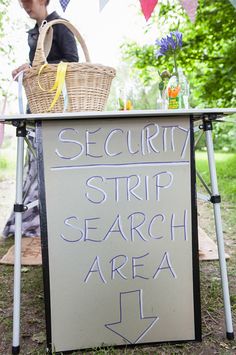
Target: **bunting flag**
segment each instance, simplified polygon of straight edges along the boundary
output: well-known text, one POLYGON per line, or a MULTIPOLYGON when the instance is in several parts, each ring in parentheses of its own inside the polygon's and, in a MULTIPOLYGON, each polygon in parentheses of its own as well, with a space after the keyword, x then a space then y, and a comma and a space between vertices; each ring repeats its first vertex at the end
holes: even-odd
POLYGON ((155 7, 158 2, 158 0, 140 0, 141 6, 142 11, 147 22, 150 17, 155 7))
POLYGON ((105 6, 108 2, 110 0, 99 0, 99 7, 100 13, 102 11, 105 6))
POLYGON ((183 7, 187 13, 189 17, 192 22, 196 22, 195 21, 197 10, 198 4, 198 0, 180 0, 180 2, 183 7))
POLYGON ((60 3, 64 12, 65 12, 66 9, 70 1, 71 0, 59 0, 60 3))
MULTIPOLYGON (((198 0, 179 0, 181 4, 187 13, 189 17, 192 22, 195 22, 198 4, 198 0)), ((158 0, 138 0, 140 1, 142 13, 144 14, 146 21, 148 21, 154 9, 158 2, 158 0)), ((59 0, 60 3, 62 7, 63 11, 65 11, 70 1, 71 0, 59 0)), ((99 5, 100 13, 106 5, 109 1, 110 0, 99 0, 99 5)), ((236 8, 236 0, 229 0, 234 7, 236 8)))

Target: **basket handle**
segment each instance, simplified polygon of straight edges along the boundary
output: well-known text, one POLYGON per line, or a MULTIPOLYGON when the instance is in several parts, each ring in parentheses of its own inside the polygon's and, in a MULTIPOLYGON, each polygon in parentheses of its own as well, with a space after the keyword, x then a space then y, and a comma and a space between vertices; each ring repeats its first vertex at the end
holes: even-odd
POLYGON ((58 24, 62 24, 64 25, 74 34, 78 41, 84 53, 86 62, 90 62, 90 58, 87 46, 83 38, 79 32, 69 21, 62 19, 58 19, 47 22, 42 28, 41 28, 38 39, 37 44, 37 46, 32 66, 36 66, 41 65, 48 62, 47 61, 45 54, 45 47, 44 49, 45 39, 47 34, 50 28, 54 25, 58 24))

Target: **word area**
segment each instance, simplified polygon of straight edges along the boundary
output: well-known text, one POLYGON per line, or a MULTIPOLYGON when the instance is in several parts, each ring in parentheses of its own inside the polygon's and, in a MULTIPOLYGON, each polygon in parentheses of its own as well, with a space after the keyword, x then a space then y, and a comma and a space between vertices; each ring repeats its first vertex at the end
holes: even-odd
MULTIPOLYGON (((148 265, 149 252, 143 255, 136 256, 132 256, 130 259, 127 255, 117 255, 113 257, 109 260, 110 272, 110 280, 113 280, 117 278, 125 280, 139 278, 145 280, 153 279, 154 280, 158 278, 160 274, 164 272, 169 277, 176 279, 177 277, 176 273, 172 265, 171 256, 170 258, 169 252, 164 252, 162 257, 153 268, 152 272, 148 274, 147 270, 145 268, 145 260, 148 265), (123 270, 128 263, 128 266, 126 271, 123 270)), ((99 256, 96 256, 84 280, 85 283, 88 283, 89 279, 92 277, 98 278, 102 283, 107 283, 107 280, 104 275, 104 269, 107 269, 107 265, 103 267, 101 262, 99 256)))

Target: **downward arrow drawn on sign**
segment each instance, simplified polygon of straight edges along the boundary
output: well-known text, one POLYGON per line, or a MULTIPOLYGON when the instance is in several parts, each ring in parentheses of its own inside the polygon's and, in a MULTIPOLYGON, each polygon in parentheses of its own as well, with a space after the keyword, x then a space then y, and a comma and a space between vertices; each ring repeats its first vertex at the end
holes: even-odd
POLYGON ((116 322, 112 323, 105 324, 105 327, 124 339, 131 344, 135 344, 151 329, 154 324, 158 321, 159 317, 144 317, 143 314, 142 289, 125 292, 120 292, 120 320, 116 322))

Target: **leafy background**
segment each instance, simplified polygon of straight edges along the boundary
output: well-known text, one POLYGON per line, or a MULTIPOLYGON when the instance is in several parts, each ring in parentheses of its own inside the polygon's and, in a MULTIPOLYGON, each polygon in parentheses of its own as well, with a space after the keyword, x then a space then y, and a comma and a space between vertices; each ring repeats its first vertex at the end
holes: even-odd
MULTIPOLYGON (((171 31, 178 30, 183 33, 183 48, 178 58, 178 65, 182 67, 191 85, 191 107, 236 107, 236 11, 230 2, 225 0, 199 0, 199 4, 195 23, 191 23, 178 0, 159 0, 159 8, 152 17, 150 27, 156 26, 159 38, 171 31)), ((133 68, 133 75, 135 70, 139 71, 139 75, 145 84, 152 85, 159 78, 154 74, 157 70, 161 71, 168 68, 171 72, 173 68, 173 62, 169 59, 161 56, 158 61, 154 56, 155 48, 155 44, 140 47, 136 42, 123 44, 124 60, 128 62, 133 68)))

